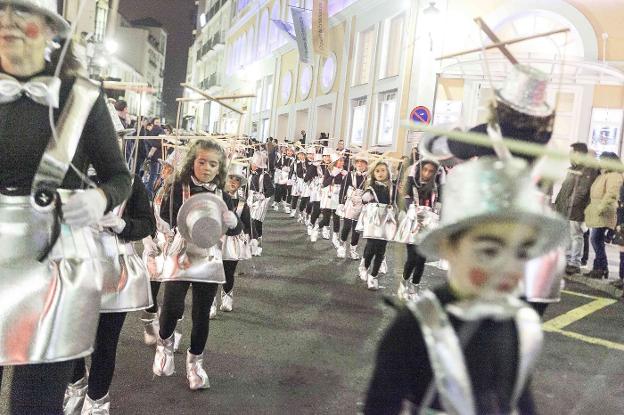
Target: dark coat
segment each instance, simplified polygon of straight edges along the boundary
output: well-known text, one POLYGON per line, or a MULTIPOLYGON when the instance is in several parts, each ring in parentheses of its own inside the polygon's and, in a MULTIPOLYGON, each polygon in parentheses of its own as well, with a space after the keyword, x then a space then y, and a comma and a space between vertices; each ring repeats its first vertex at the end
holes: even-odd
POLYGON ((583 222, 585 218, 584 212, 590 201, 590 189, 599 172, 594 169, 586 167, 571 167, 568 172, 555 201, 555 210, 570 221, 583 222))
POLYGON ((126 226, 118 236, 125 241, 137 241, 153 234, 156 230, 156 223, 153 211, 151 207, 149 197, 146 189, 140 178, 136 176, 133 182, 132 191, 122 215, 122 219, 126 222, 126 226))

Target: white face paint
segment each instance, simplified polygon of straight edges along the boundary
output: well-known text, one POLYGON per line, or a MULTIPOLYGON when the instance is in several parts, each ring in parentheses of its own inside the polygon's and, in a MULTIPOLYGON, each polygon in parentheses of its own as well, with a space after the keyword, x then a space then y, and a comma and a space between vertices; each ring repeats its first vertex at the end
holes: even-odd
POLYGON ((449 277, 451 285, 460 297, 478 297, 486 300, 498 298, 515 293, 524 274, 525 266, 529 259, 528 252, 535 242, 535 229, 527 225, 509 222, 491 222, 475 226, 464 233, 455 241, 444 241, 442 248, 442 256, 449 261, 449 277))

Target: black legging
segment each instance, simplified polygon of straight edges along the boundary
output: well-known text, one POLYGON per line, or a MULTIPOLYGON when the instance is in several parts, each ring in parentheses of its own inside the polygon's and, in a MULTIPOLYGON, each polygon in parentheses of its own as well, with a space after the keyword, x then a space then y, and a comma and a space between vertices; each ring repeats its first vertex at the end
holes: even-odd
POLYGON ((299 206, 299 211, 302 212, 305 210, 307 211, 307 207, 309 203, 310 197, 301 197, 301 200, 299 206))
POLYGON ((319 224, 319 228, 325 227, 330 225, 330 219, 333 219, 333 231, 337 234, 340 230, 340 217, 336 213, 335 209, 322 209, 323 218, 319 224))
POLYGON ((351 245, 354 246, 358 245, 359 241, 360 235, 355 229, 358 221, 346 218, 344 218, 342 231, 341 234, 341 238, 342 242, 346 242, 348 238, 349 232, 351 232, 351 245))
POLYGON ((313 227, 316 223, 321 213, 320 205, 320 201, 315 201, 317 202, 310 202, 311 208, 311 213, 310 222, 313 227))
POLYGON ((291 208, 292 210, 296 210, 297 208, 297 204, 298 202, 300 197, 298 196, 292 196, 291 204, 291 208))
POLYGON ((364 252, 364 265, 368 270, 372 263, 373 267, 370 273, 373 277, 377 277, 379 270, 384 258, 388 242, 384 240, 372 239, 367 239, 367 240, 364 252))
MULTIPOLYGON (((191 343, 190 352, 195 355, 199 355, 203 353, 209 334, 209 319, 210 309, 218 289, 218 284, 212 283, 203 283, 193 282, 192 295, 192 320, 191 343)), ((185 303, 186 294, 191 283, 184 281, 174 281, 165 283, 165 289, 163 302, 159 321, 160 327, 159 335, 163 339, 169 339, 174 333, 179 316, 183 315, 185 303)))
POLYGON ((421 280, 424 271, 426 260, 426 258, 418 253, 416 245, 406 245, 407 253, 407 259, 404 266, 403 277, 404 280, 409 280, 411 276, 411 282, 415 284, 419 284, 421 280))
POLYGON ((225 273, 226 282, 223 286, 223 291, 226 293, 230 293, 234 286, 235 271, 237 267, 238 261, 223 260, 224 271, 225 273))
MULTIPOLYGON (((9 415, 63 415, 63 404, 64 394, 68 384, 71 380, 75 361, 71 360, 66 362, 13 366, 13 375, 9 397, 9 415)), ((0 385, 1 383, 3 369, 0 365, 0 385)))
POLYGON ((253 219, 252 222, 253 232, 252 237, 255 239, 262 237, 263 233, 263 224, 261 221, 253 219))
POLYGON ((156 313, 158 312, 158 308, 157 297, 160 289, 161 283, 162 282, 156 281, 150 281, 150 285, 153 301, 153 306, 147 309, 146 308, 146 312, 152 313, 156 313))
MULTIPOLYGON (((93 400, 99 400, 108 394, 113 377, 115 366, 117 347, 120 335, 127 313, 102 313, 100 316, 94 348, 94 352, 91 356, 91 366, 88 381, 88 396, 93 400)), ((76 361, 72 383, 74 383, 86 376, 85 358, 76 361)))
POLYGON ((279 203, 286 200, 287 196, 287 185, 285 184, 276 184, 275 187, 275 203, 279 203))
POLYGON ((287 185, 286 193, 286 197, 284 199, 287 203, 291 203, 292 197, 292 185, 287 185))

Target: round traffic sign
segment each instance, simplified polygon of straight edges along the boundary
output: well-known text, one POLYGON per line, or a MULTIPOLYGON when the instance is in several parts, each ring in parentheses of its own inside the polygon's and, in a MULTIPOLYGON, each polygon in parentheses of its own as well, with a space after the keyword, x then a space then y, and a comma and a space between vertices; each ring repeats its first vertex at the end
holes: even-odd
POLYGON ((410 114, 410 119, 414 121, 419 123, 430 124, 431 120, 431 111, 425 106, 416 106, 410 114))

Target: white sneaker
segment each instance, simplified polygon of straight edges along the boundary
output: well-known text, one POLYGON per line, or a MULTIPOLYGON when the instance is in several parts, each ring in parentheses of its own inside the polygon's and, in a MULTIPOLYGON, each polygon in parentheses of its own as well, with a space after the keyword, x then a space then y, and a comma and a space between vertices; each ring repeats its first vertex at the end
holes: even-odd
POLYGON ((296 209, 292 209, 290 212, 289 216, 291 217, 289 218, 293 218, 295 217, 297 213, 296 209))
POLYGON ((316 242, 318 239, 319 230, 317 226, 315 226, 312 230, 311 235, 310 233, 310 238, 311 242, 316 242))
POLYGON ((209 318, 211 320, 216 318, 217 312, 217 307, 215 303, 215 301, 213 301, 213 303, 210 309, 209 318))
POLYGON ((279 206, 275 201, 272 206, 274 211, 277 212, 279 210, 279 206))
POLYGON ((180 332, 176 331, 174 331, 174 352, 177 352, 179 348, 182 336, 182 335, 180 332))
POLYGON ((312 225, 307 225, 307 232, 308 236, 311 236, 312 234, 313 229, 312 225))
POLYGON ((367 286, 369 290, 371 290, 375 291, 379 289, 379 285, 378 278, 373 276, 369 274, 367 277, 367 286))
POLYGON ((362 259, 358 268, 358 274, 361 280, 363 281, 367 281, 368 271, 364 264, 365 264, 365 260, 363 259, 362 259))
POLYGON ((385 256, 381 264, 379 271, 380 274, 387 274, 387 268, 388 270, 387 264, 385 256))
POLYGON ((187 351, 186 362, 186 374, 190 389, 193 390, 206 389, 210 388, 209 378, 203 366, 203 353, 199 355, 194 355, 187 351))
POLYGON ((93 400, 87 395, 80 415, 110 415, 110 398, 108 393, 105 396, 95 401, 93 400))
POLYGON ((220 311, 227 312, 231 312, 233 308, 233 290, 228 293, 223 292, 222 290, 221 296, 221 300, 220 311))
POLYGON ((142 313, 141 320, 144 325, 144 333, 143 331, 144 339, 144 343, 149 346, 154 346, 158 337, 159 325, 158 317, 157 313, 150 313, 145 311, 142 313))
POLYGON ((357 245, 351 245, 350 248, 350 258, 353 260, 359 260, 360 258, 360 257, 357 251, 357 245))
POLYGON ((330 231, 329 227, 325 226, 322 230, 322 235, 323 239, 328 240, 330 239, 330 231))
POLYGON ((291 209, 289 205, 286 203, 284 203, 284 213, 289 214, 291 213, 291 209))
POLYGON ((339 245, 337 248, 337 257, 343 259, 346 257, 346 249, 344 245, 339 245))
POLYGON ((332 244, 334 245, 335 249, 337 249, 342 246, 344 249, 344 244, 340 239, 337 233, 333 233, 332 236, 332 244))
POLYGON ((64 395, 63 408, 65 415, 80 415, 85 402, 88 386, 88 382, 86 377, 84 377, 74 383, 70 383, 67 387, 64 395))

